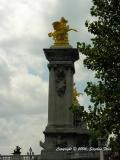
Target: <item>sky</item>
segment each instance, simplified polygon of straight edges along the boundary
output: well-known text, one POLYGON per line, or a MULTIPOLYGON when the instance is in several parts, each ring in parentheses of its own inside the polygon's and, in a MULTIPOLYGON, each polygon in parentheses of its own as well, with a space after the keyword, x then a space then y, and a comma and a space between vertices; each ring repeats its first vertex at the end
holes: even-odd
MULTIPOLYGON (((69 35, 70 43, 75 49, 77 41, 83 42, 90 43, 91 36, 88 32, 84 24, 86 20, 92 20, 92 17, 90 15, 90 9, 92 5, 91 0, 0 0, 0 154, 11 154, 17 145, 21 147, 22 154, 26 154, 31 146, 35 154, 40 154, 41 148, 39 145, 39 140, 44 141, 44 137, 43 132, 47 124, 48 90, 48 79, 49 73, 47 67, 48 61, 47 61, 43 52, 43 48, 49 48, 53 43, 52 39, 47 36, 49 32, 53 31, 52 24, 55 20, 60 20, 61 17, 65 17, 69 22, 70 27, 78 30, 78 32, 71 32, 69 35)), ((85 58, 80 52, 80 60, 75 63, 75 68, 76 72, 74 76, 74 81, 80 93, 82 93, 79 99, 81 105, 87 106, 89 102, 89 99, 84 92, 87 81, 94 81, 94 74, 83 66, 83 59, 85 58)))

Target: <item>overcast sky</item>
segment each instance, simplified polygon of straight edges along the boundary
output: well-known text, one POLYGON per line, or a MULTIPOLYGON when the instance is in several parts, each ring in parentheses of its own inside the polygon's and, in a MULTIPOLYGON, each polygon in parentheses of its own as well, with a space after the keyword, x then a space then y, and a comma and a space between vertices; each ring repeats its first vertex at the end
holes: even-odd
MULTIPOLYGON (((46 60, 43 52, 43 48, 48 48, 53 44, 52 40, 48 36, 48 32, 53 30, 51 23, 59 19, 63 16, 69 21, 69 25, 73 28, 77 29, 79 32, 71 32, 69 36, 70 42, 73 47, 76 47, 76 42, 81 41, 90 42, 90 35, 84 25, 86 19, 91 20, 90 12, 91 4, 92 6, 91 0, 0 0, 0 154, 11 154, 15 148, 16 144, 22 147, 22 154, 26 154, 26 153, 31 145, 35 154, 40 154, 41 149, 39 145, 39 141, 44 139, 43 132, 47 124, 48 84, 48 77, 47 60, 46 60)), ((81 105, 88 105, 88 99, 84 92, 85 87, 88 80, 93 80, 93 73, 84 68, 82 62, 84 57, 80 54, 80 60, 75 63, 76 73, 74 77, 75 82, 79 91, 84 94, 79 99, 81 105)))

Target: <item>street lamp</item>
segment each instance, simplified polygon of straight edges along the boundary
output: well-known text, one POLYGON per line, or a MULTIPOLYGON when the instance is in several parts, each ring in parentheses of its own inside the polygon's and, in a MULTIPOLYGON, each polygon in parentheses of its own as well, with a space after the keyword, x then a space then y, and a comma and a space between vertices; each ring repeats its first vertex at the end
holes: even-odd
POLYGON ((27 154, 30 158, 30 160, 32 160, 32 156, 34 155, 34 151, 33 153, 31 146, 29 149, 29 153, 28 151, 27 154))

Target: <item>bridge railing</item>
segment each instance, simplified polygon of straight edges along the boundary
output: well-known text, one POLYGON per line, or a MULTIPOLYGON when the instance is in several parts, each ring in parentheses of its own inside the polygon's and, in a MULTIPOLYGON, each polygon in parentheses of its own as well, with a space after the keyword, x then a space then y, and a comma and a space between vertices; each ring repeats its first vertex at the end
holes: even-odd
POLYGON ((40 155, 0 155, 0 160, 39 160, 40 159, 40 155))

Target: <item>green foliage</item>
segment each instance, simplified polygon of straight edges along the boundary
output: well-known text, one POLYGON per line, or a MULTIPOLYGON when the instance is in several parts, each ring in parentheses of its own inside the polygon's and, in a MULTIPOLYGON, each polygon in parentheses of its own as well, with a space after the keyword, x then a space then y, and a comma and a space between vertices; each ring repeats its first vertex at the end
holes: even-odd
POLYGON ((85 24, 89 32, 95 36, 91 40, 92 44, 87 44, 78 42, 78 48, 80 52, 86 56, 84 63, 85 67, 95 72, 95 78, 99 79, 97 83, 89 82, 87 83, 87 87, 85 91, 91 98, 91 102, 93 102, 93 106, 89 106, 89 112, 86 117, 88 122, 88 126, 99 136, 103 136, 107 137, 109 134, 114 133, 116 137, 120 137, 120 117, 119 119, 120 113, 120 0, 93 0, 93 6, 91 9, 91 15, 96 17, 97 20, 90 23, 87 20, 85 24))
POLYGON ((118 136, 116 137, 111 137, 110 139, 110 143, 109 148, 110 146, 113 150, 113 152, 118 151, 119 153, 120 143, 120 137, 118 136))

